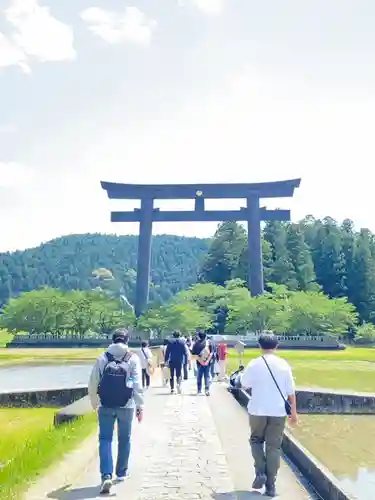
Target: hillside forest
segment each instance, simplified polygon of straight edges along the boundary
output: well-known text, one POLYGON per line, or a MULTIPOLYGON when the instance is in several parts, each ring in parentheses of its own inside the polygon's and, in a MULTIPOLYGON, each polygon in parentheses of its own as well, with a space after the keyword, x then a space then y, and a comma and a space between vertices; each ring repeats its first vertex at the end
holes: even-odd
MULTIPOLYGON (((313 293, 320 290, 330 298, 346 298, 355 306, 360 322, 375 322, 375 237, 369 230, 363 229, 356 231, 350 219, 340 223, 328 217, 321 220, 309 216, 297 223, 267 222, 263 230, 263 255, 265 284, 284 285, 288 291, 313 293)), ((28 250, 0 254, 0 305, 4 305, 11 299, 22 293, 47 287, 67 292, 72 291, 100 289, 103 285, 103 272, 110 275, 110 286, 130 302, 134 301, 137 237, 94 234, 65 236, 28 250)), ((151 308, 167 303, 178 293, 197 283, 212 283, 222 287, 232 280, 247 281, 247 234, 242 225, 230 221, 219 225, 212 239, 204 239, 162 235, 153 237, 152 268, 150 298, 151 308)))

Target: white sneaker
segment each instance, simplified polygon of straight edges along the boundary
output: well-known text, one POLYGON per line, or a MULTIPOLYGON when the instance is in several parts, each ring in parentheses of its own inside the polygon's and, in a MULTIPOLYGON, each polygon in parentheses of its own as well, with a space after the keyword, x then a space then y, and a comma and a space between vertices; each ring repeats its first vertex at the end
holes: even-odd
POLYGON ((109 477, 105 477, 102 481, 101 487, 100 490, 100 494, 109 494, 112 486, 112 479, 109 477))

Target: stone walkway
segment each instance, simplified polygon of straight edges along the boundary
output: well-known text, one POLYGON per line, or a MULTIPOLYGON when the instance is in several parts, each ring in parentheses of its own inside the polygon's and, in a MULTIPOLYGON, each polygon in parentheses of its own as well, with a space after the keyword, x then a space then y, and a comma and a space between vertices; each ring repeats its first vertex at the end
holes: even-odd
MULTIPOLYGON (((144 421, 140 424, 134 422, 134 431, 130 475, 124 483, 114 485, 111 496, 123 499, 144 500, 247 500, 264 498, 259 492, 250 492, 253 470, 248 441, 248 426, 246 413, 221 384, 213 384, 211 398, 195 395, 195 380, 186 381, 183 395, 170 395, 167 389, 153 388, 147 393, 144 421)), ((97 440, 96 436, 91 438, 62 464, 28 492, 24 500, 54 499, 59 500, 86 500, 104 497, 99 495, 97 440)), ((306 500, 313 498, 305 490, 289 467, 283 462, 280 472, 278 484, 281 499, 306 500)))

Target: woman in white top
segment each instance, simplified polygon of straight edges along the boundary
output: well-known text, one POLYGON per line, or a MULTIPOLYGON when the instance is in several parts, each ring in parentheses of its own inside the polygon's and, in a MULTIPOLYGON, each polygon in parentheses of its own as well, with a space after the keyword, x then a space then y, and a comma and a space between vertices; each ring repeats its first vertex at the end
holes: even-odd
POLYGON ((143 341, 141 345, 141 349, 138 353, 142 369, 142 382, 143 388, 149 388, 150 384, 150 377, 153 371, 153 356, 147 341, 143 341))

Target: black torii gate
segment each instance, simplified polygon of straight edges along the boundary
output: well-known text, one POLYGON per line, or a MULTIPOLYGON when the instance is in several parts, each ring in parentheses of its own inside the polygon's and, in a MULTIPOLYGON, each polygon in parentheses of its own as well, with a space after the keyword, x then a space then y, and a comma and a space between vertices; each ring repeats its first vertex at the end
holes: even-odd
POLYGON ((261 238, 261 221, 276 220, 286 221, 290 220, 290 210, 268 210, 260 205, 260 198, 272 198, 293 197, 294 189, 300 187, 300 179, 262 183, 242 184, 211 184, 157 185, 138 185, 104 182, 100 183, 110 199, 135 199, 141 201, 141 208, 123 212, 111 212, 111 222, 139 222, 137 273, 135 312, 137 317, 144 312, 147 306, 149 293, 151 254, 152 228, 153 222, 218 221, 246 221, 248 226, 249 278, 249 290, 254 296, 263 294, 264 290, 261 238), (165 211, 154 207, 155 199, 195 199, 195 209, 191 211, 165 211), (205 210, 205 199, 246 199, 246 206, 238 210, 205 210))

